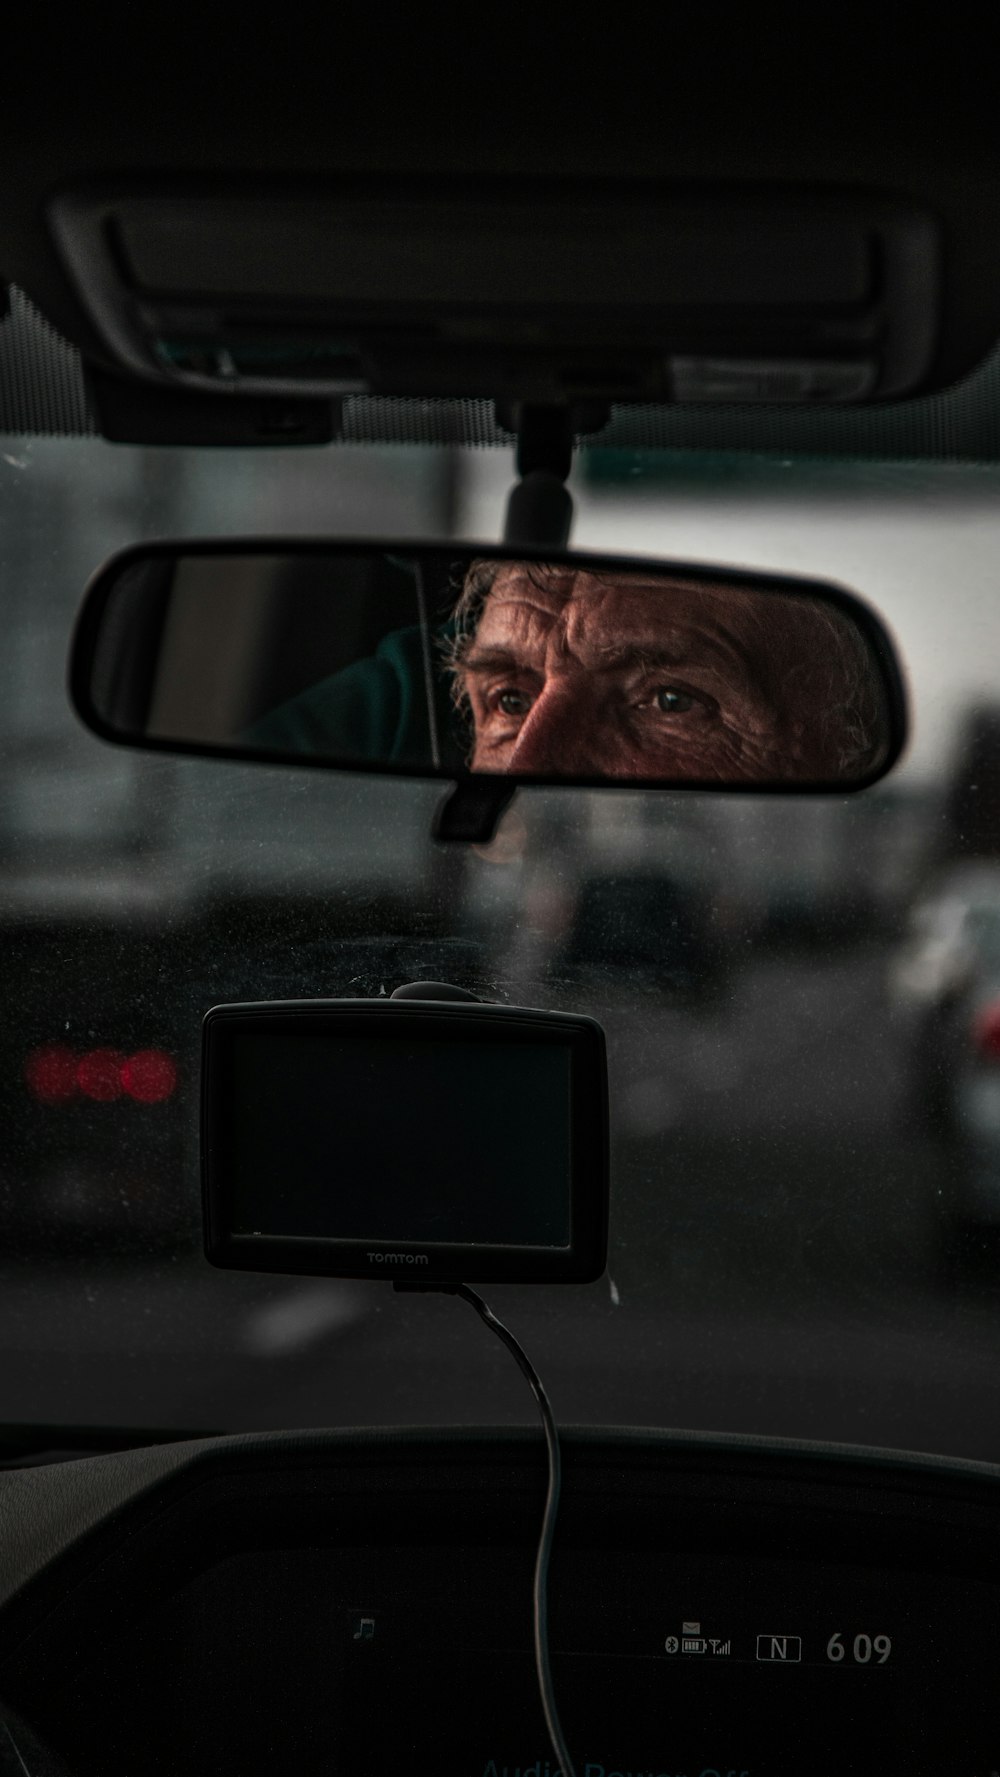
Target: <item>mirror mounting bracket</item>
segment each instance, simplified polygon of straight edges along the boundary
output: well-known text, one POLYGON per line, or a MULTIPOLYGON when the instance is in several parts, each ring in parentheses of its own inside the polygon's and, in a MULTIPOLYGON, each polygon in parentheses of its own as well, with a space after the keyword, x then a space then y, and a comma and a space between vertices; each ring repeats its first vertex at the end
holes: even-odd
POLYGON ((394 989, 389 998, 394 999, 412 999, 438 1001, 457 1001, 481 1003, 480 997, 469 990, 450 983, 427 981, 404 983, 394 989))
POLYGON ((496 403, 497 423, 516 434, 516 469, 519 478, 508 497, 502 541, 513 546, 564 549, 568 543, 573 517, 573 500, 565 484, 570 472, 575 435, 601 430, 610 412, 606 403, 594 403, 572 406, 566 404, 496 403))
POLYGON ((494 838, 498 822, 515 795, 516 784, 485 776, 461 781, 453 784, 436 809, 431 828, 431 837, 439 841, 479 844, 488 844, 494 838))

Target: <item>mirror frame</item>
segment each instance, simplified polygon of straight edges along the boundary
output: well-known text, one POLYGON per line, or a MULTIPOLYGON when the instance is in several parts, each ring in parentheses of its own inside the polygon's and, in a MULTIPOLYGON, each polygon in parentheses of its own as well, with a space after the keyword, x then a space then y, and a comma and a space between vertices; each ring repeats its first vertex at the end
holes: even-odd
POLYGON ((295 769, 336 771, 477 786, 486 794, 490 786, 527 787, 676 793, 842 795, 866 789, 886 776, 899 760, 908 739, 908 699, 896 651, 880 616, 855 593, 829 581, 733 566, 571 549, 527 549, 523 546, 461 540, 435 541, 337 536, 158 540, 128 546, 108 558, 88 581, 73 630, 69 652, 67 689, 73 709, 87 729, 111 744, 141 750, 295 769), (122 734, 101 717, 90 696, 93 663, 105 611, 120 572, 134 562, 175 556, 334 555, 376 551, 437 558, 446 554, 514 561, 533 560, 622 571, 673 574, 711 586, 722 578, 735 587, 791 598, 815 597, 834 605, 859 627, 871 648, 882 675, 890 730, 889 746, 883 763, 864 776, 836 782, 795 779, 770 783, 690 778, 680 780, 592 777, 557 778, 538 774, 456 772, 453 767, 416 766, 284 753, 267 749, 122 734))

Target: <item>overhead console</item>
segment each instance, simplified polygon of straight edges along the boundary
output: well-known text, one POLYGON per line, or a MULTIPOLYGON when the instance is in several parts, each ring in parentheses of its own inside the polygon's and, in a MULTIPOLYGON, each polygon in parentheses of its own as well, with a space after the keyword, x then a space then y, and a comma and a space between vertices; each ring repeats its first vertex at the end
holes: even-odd
POLYGON ((893 399, 924 385, 939 345, 942 277, 939 231, 928 212, 897 197, 804 187, 675 185, 590 181, 584 184, 515 181, 259 183, 220 179, 81 184, 59 192, 48 204, 49 226, 61 261, 112 367, 177 389, 285 396, 489 397, 502 402, 838 403, 893 399))
MULTIPOLYGON (((234 1774, 435 1771, 442 1777, 556 1777, 539 1708, 531 1651, 530 1573, 546 1478, 541 1439, 520 1434, 302 1434, 223 1438, 0 1474, 0 1517, 13 1528, 0 1571, 0 1723, 33 1757, 0 1768, 86 1777, 234 1774)), ((1000 1743, 994 1652, 1000 1633, 1000 1570, 996 1534, 1000 1479, 990 1467, 842 1450, 635 1433, 567 1435, 563 1511, 552 1560, 550 1633, 555 1693, 579 1777, 642 1772, 684 1777, 833 1777, 905 1770, 908 1777, 978 1777, 997 1766, 1000 1743)))

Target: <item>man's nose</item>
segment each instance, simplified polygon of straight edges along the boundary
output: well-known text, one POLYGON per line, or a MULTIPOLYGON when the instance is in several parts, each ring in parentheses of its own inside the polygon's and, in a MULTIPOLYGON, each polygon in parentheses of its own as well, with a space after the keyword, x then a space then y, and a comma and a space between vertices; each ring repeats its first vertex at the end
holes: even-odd
POLYGON ((601 759, 601 725, 594 700, 587 696, 583 675, 579 678, 546 683, 523 723, 507 765, 508 771, 566 776, 600 776, 608 769, 601 759))

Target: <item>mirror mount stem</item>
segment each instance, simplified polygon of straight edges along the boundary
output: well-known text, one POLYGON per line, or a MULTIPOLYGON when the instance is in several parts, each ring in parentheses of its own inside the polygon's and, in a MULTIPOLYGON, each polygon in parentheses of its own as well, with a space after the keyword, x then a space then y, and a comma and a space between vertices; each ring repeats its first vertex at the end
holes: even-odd
POLYGON ((566 548, 573 519, 573 502, 565 483, 571 468, 573 444, 572 415, 567 406, 544 406, 525 403, 515 405, 513 411, 503 416, 516 432, 515 460, 518 478, 507 500, 503 540, 511 546, 566 548))
POLYGON ((518 547, 564 549, 568 544, 573 515, 573 500, 564 483, 548 470, 534 470, 517 482, 509 494, 506 510, 503 537, 504 543, 518 547))
POLYGON ((437 841, 479 844, 489 844, 494 837, 500 819, 514 797, 516 785, 503 779, 484 776, 460 781, 451 786, 437 807, 432 821, 431 836, 437 841))
POLYGON ((602 429, 610 414, 607 404, 595 403, 572 407, 560 404, 496 403, 497 423, 516 434, 515 458, 518 480, 509 494, 502 541, 515 547, 564 549, 568 544, 574 511, 572 498, 565 484, 570 473, 575 435, 602 429))

